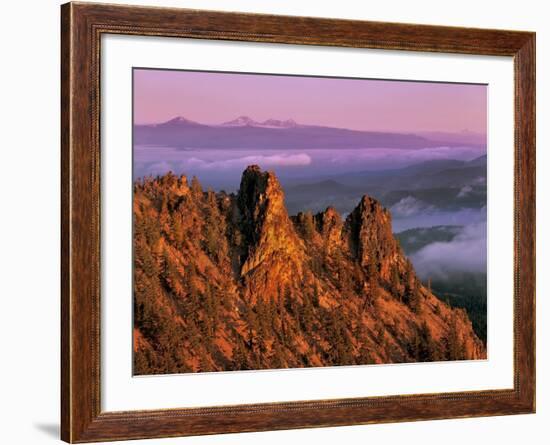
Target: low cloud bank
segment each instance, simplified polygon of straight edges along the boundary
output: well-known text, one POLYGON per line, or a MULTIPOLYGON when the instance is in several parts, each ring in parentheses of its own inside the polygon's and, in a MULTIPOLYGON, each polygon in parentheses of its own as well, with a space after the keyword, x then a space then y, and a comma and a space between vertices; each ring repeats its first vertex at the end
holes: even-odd
POLYGON ((361 150, 342 150, 335 153, 334 151, 326 151, 331 154, 328 159, 334 166, 338 165, 350 167, 357 169, 371 169, 398 168, 407 166, 422 162, 436 160, 449 160, 453 159, 467 161, 472 160, 487 153, 485 147, 474 146, 454 147, 433 147, 421 149, 399 149, 373 148, 361 150))
POLYGON ((393 219, 392 226, 395 233, 410 229, 422 227, 432 227, 442 225, 452 225, 467 226, 485 223, 487 218, 486 207, 480 209, 470 208, 464 208, 459 210, 445 211, 439 210, 435 207, 414 198, 408 199, 409 197, 403 199, 390 208, 393 219))
POLYGON ((426 246, 411 256, 411 259, 417 271, 422 279, 447 279, 451 274, 459 272, 474 273, 486 273, 487 261, 487 227, 486 222, 482 222, 465 226, 461 232, 450 242, 435 242, 426 246))
POLYGON ((471 185, 467 185, 463 187, 462 187, 457 196, 457 198, 462 198, 466 197, 473 191, 473 187, 469 186, 471 185))
POLYGON ((395 218, 405 218, 424 213, 428 212, 429 213, 435 211, 435 207, 428 204, 411 196, 408 196, 403 198, 392 206, 391 206, 390 210, 392 214, 395 218))
POLYGON ((193 174, 203 172, 213 174, 217 172, 234 172, 236 178, 248 165, 255 164, 259 165, 264 169, 270 169, 284 167, 307 167, 312 163, 312 159, 307 153, 297 153, 293 154, 253 155, 224 159, 208 159, 196 157, 192 157, 183 160, 179 159, 169 159, 159 162, 151 162, 147 160, 135 160, 135 166, 134 177, 139 177, 151 175, 161 175, 171 171, 177 174, 183 173, 188 174, 193 174))
POLYGON ((312 161, 311 157, 305 153, 293 154, 263 155, 254 155, 236 158, 212 161, 207 161, 194 157, 185 162, 190 168, 209 170, 221 170, 234 169, 238 168, 243 169, 252 164, 256 164, 264 168, 280 167, 303 166, 310 165, 312 161))

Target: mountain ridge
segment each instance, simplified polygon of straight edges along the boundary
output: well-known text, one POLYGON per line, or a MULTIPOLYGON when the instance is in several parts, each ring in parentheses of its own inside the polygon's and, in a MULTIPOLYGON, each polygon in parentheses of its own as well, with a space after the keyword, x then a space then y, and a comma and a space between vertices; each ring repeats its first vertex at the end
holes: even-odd
POLYGON ((186 177, 169 174, 136 182, 134 186, 135 256, 134 283, 134 369, 136 374, 213 371, 471 359, 486 358, 485 348, 474 332, 465 311, 451 308, 436 297, 421 283, 392 233, 390 212, 366 194, 344 220, 332 206, 314 215, 302 212, 290 217, 285 207, 283 190, 275 174, 263 171, 257 166, 249 166, 243 173, 237 194, 205 192, 195 177, 189 185, 186 177))
POLYGON ((317 125, 308 125, 300 124, 291 119, 284 120, 270 119, 260 122, 244 115, 217 125, 202 124, 179 116, 159 124, 134 124, 134 140, 136 144, 167 146, 178 148, 259 148, 267 149, 378 148, 402 148, 415 149, 432 147, 473 145, 456 141, 434 140, 420 135, 387 131, 368 131, 317 125))

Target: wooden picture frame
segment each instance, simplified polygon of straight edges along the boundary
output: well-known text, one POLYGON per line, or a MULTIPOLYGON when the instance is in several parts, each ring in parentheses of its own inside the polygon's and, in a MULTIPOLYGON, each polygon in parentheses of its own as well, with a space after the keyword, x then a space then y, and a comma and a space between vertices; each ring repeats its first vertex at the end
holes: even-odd
POLYGON ((61 7, 61 148, 61 222, 61 333, 61 437, 70 443, 315 427, 528 413, 535 412, 535 33, 524 32, 310 18, 82 3, 68 3, 61 7), (515 73, 514 320, 514 389, 257 404, 218 407, 120 412, 102 412, 100 401, 100 198, 100 39, 103 34, 118 34, 312 45, 506 56, 513 56, 515 73))

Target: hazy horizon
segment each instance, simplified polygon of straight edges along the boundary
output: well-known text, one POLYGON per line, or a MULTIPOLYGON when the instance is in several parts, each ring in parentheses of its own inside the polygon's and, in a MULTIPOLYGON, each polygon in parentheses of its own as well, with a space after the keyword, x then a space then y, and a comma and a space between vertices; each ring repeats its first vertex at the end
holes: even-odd
POLYGON ((223 121, 215 122, 206 122, 192 118, 192 112, 187 113, 177 114, 161 120, 146 122, 134 122, 134 126, 146 126, 164 124, 177 119, 182 118, 195 123, 208 126, 219 126, 227 124, 234 120, 241 118, 248 118, 258 124, 261 124, 269 120, 290 121, 294 121, 299 126, 314 126, 343 129, 357 131, 389 133, 406 134, 429 135, 458 135, 486 137, 486 133, 481 131, 472 131, 466 128, 458 131, 428 130, 414 130, 416 131, 393 129, 395 130, 364 129, 360 129, 347 127, 342 124, 342 126, 309 122, 306 124, 291 117, 285 118, 280 118, 270 117, 266 119, 260 119, 249 113, 235 113, 232 118, 223 121))
POLYGON ((369 131, 424 132, 439 132, 460 133, 465 131, 486 134, 487 85, 384 80, 253 74, 147 69, 134 69, 134 124, 147 124, 164 122, 176 116, 184 116, 188 119, 211 125, 231 120, 240 115, 247 115, 261 122, 270 118, 282 120, 291 119, 305 125, 318 125, 369 131))

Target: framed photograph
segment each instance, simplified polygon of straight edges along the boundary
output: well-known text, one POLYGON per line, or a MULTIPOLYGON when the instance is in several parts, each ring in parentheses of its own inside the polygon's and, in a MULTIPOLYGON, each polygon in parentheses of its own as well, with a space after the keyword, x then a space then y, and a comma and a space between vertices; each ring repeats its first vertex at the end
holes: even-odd
POLYGON ((533 413, 535 405, 535 34, 524 32, 96 4, 69 3, 62 6, 62 246, 62 439, 71 443, 464 417, 533 413))

